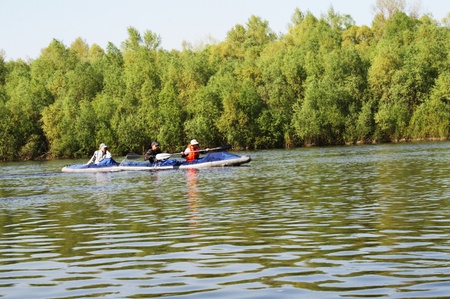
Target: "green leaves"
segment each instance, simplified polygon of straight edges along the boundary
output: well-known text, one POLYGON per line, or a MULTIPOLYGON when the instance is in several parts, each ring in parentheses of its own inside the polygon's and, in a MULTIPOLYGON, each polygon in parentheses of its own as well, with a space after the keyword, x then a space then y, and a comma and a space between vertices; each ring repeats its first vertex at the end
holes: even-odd
POLYGON ((153 140, 159 140, 163 150, 178 151, 191 139, 198 139, 205 148, 229 143, 238 148, 266 148, 298 146, 312 144, 321 145, 426 138, 448 138, 450 131, 450 30, 427 16, 420 19, 404 13, 405 4, 401 1, 377 1, 377 13, 372 26, 355 26, 351 16, 337 14, 332 8, 321 17, 295 10, 287 33, 279 36, 271 30, 268 22, 256 16, 251 16, 246 24, 236 24, 228 33, 224 41, 195 50, 186 47, 183 51, 168 51, 161 48, 161 37, 152 31, 140 32, 132 27, 127 28, 128 36, 119 48, 110 42, 104 51, 98 44, 90 46, 80 37, 68 47, 58 40, 52 40, 36 60, 27 62, 21 60, 6 62, 0 54, 0 160, 31 159, 42 157, 73 157, 90 155, 100 142, 107 142, 113 154, 124 154, 131 151, 139 153, 147 149, 153 140))

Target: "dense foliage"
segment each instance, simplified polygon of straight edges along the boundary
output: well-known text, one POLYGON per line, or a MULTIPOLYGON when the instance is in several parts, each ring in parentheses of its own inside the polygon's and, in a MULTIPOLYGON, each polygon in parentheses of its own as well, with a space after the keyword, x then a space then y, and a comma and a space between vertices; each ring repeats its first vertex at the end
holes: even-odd
POLYGON ((318 18, 311 14, 295 10, 287 34, 278 35, 272 32, 267 21, 252 15, 245 26, 237 25, 229 31, 224 41, 197 49, 186 44, 182 51, 160 49, 161 38, 149 30, 142 35, 133 28, 128 28, 128 38, 119 48, 110 42, 105 50, 95 44, 90 46, 80 37, 68 47, 54 39, 37 59, 27 61, 6 61, 0 54, 0 160, 31 159, 42 157, 79 157, 91 154, 101 142, 107 143, 114 154, 123 154, 130 151, 143 152, 153 140, 158 140, 165 151, 179 150, 192 138, 198 139, 202 146, 232 145, 238 148, 275 148, 301 146, 377 142, 433 138, 448 138, 450 131, 450 28, 445 22, 441 24, 428 15, 413 17, 398 9, 387 14, 377 13, 371 26, 356 26, 350 16, 336 14, 331 8, 327 15, 318 18))

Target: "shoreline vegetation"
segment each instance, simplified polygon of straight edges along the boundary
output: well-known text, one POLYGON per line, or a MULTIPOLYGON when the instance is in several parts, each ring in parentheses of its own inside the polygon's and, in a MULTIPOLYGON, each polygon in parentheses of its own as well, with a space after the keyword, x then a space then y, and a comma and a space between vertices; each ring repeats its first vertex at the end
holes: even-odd
POLYGON ((317 146, 448 140, 450 135, 450 16, 439 21, 426 14, 421 15, 416 11, 406 11, 402 1, 376 1, 376 12, 371 26, 356 26, 351 16, 338 14, 331 8, 321 17, 295 9, 286 33, 275 34, 270 28, 268 22, 256 16, 251 16, 245 25, 238 24, 229 30, 224 41, 196 46, 186 42, 181 51, 161 49, 161 36, 149 30, 142 34, 132 27, 128 28, 128 38, 119 47, 109 42, 105 50, 95 44, 89 46, 80 36, 69 47, 54 38, 35 60, 7 60, 0 50, 0 161, 14 161, 89 157, 102 141, 109 145, 116 155, 124 155, 129 152, 143 153, 155 139, 161 143, 163 151, 174 152, 181 150, 190 139, 197 138, 205 148, 229 143, 236 149, 261 149, 317 146))

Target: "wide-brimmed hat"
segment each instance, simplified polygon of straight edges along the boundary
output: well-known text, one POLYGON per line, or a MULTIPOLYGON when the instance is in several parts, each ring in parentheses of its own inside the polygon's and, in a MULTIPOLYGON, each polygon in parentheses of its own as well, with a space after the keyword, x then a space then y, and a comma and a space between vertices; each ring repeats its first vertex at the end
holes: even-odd
POLYGON ((159 143, 155 141, 153 142, 152 142, 151 146, 159 146, 159 143))
POLYGON ((105 143, 101 143, 99 147, 102 148, 107 148, 107 145, 105 143))
POLYGON ((196 139, 192 139, 190 143, 192 145, 198 145, 199 143, 196 139))

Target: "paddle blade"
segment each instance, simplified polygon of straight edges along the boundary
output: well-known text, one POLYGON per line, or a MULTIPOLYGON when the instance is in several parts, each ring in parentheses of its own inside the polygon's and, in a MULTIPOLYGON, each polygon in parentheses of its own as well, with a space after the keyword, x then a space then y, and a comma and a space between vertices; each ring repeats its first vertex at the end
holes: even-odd
POLYGON ((157 161, 160 161, 169 159, 171 156, 171 154, 167 153, 159 153, 161 154, 157 154, 155 157, 157 161))
POLYGON ((137 159, 142 158, 142 155, 141 155, 134 153, 128 153, 125 158, 128 159, 137 159))

